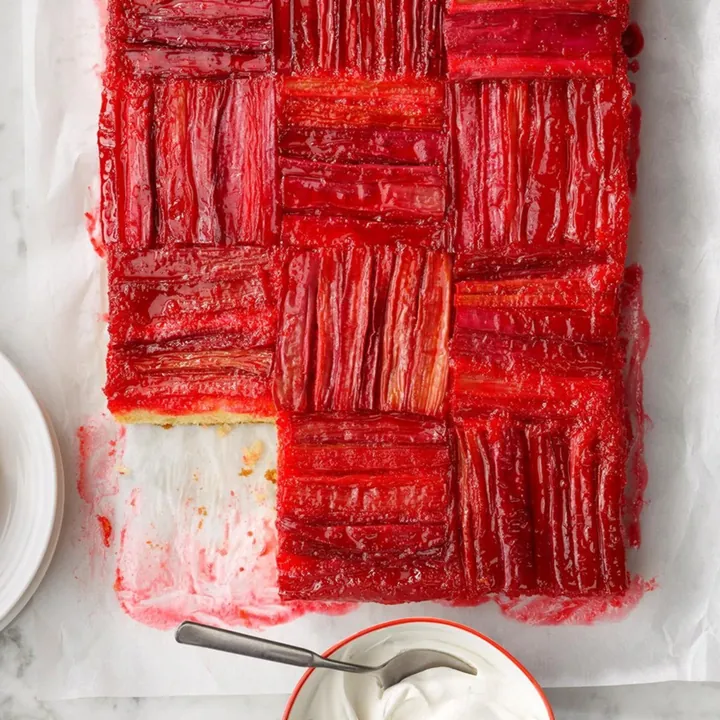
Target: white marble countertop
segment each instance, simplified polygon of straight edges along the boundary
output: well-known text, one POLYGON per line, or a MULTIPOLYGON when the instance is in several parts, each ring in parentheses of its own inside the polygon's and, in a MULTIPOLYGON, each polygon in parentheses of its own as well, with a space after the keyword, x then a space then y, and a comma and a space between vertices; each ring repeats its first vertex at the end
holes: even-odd
MULTIPOLYGON (((55 702, 44 702, 38 699, 33 688, 26 680, 26 672, 33 662, 37 649, 26 644, 17 628, 11 627, 0 635, 0 720, 40 720, 59 719, 88 720, 123 719, 181 720, 202 716, 204 720, 218 720, 241 717, 247 720, 263 720, 280 717, 285 701, 285 696, 200 698, 110 698, 55 702)), ((26 251, 21 216, 23 197, 23 163, 20 44, 20 13, 22 3, 15 0, 0 0, 0 55, 3 71, 0 75, 0 224, 0 261, 21 269, 26 251)), ((557 689, 548 693, 559 720, 614 718, 627 720, 720 718, 720 685, 668 685, 587 689, 557 689)), ((11 333, 2 340, 8 350, 13 351, 11 333)))

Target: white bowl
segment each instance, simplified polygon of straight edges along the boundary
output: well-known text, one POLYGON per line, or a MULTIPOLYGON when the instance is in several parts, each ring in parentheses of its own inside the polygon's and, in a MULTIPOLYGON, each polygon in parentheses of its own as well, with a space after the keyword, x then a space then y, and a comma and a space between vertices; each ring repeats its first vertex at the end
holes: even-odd
MULTIPOLYGON (((540 686, 530 673, 508 652, 490 639, 470 628, 453 622, 431 618, 408 618, 385 623, 368 628, 344 640, 323 654, 334 659, 352 661, 360 653, 384 641, 399 640, 405 645, 421 648, 424 644, 459 656, 465 649, 470 655, 485 658, 514 689, 527 695, 536 717, 542 720, 554 720, 554 715, 550 705, 540 686)), ((338 681, 334 671, 310 670, 302 678, 291 695, 283 716, 283 720, 310 720, 309 710, 316 694, 330 683, 338 681)))

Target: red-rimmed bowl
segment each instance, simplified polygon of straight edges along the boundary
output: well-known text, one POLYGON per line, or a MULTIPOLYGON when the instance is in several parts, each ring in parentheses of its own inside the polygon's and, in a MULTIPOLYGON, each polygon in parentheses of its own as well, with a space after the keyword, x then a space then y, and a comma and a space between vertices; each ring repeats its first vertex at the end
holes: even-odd
MULTIPOLYGON (((446 620, 420 617, 395 620, 370 627, 343 640, 324 653, 326 657, 345 660, 355 646, 361 643, 373 645, 387 639, 411 629, 418 632, 418 647, 422 646, 422 638, 426 633, 436 640, 440 637, 447 638, 448 652, 465 647, 469 652, 486 657, 508 674, 510 682, 536 696, 540 720, 554 720, 553 711, 540 685, 524 666, 507 651, 489 638, 469 627, 446 620)), ((283 720, 307 720, 310 704, 322 683, 328 681, 329 671, 308 670, 303 676, 294 690, 285 709, 283 720)), ((433 646, 440 649, 435 642, 433 646)))

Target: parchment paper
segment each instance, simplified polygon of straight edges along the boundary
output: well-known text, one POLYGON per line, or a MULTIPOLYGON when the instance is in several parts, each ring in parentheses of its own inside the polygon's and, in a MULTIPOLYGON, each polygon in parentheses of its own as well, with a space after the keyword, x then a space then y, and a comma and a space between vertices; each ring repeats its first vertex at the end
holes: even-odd
MULTIPOLYGON (((646 365, 645 406, 653 422, 646 443, 650 480, 644 516, 642 549, 631 557, 632 569, 658 585, 624 621, 588 627, 533 627, 504 618, 494 604, 467 610, 428 605, 389 608, 366 606, 343 616, 309 615, 267 631, 268 636, 321 649, 371 623, 399 616, 431 614, 467 622, 509 647, 547 686, 619 684, 671 680, 720 680, 720 411, 720 92, 720 3, 716 0, 636 0, 634 9, 647 39, 637 93, 644 115, 639 190, 634 208, 631 256, 645 268, 645 303, 652 327, 652 344, 646 365)), ((76 430, 102 411, 106 327, 99 317, 105 306, 103 268, 89 242, 82 213, 95 209, 97 177, 96 127, 101 43, 96 0, 23 0, 27 177, 27 277, 8 277, 15 270, 0 268, 0 312, 5 344, 46 407, 60 437, 69 486, 66 521, 57 557, 45 583, 17 624, 36 654, 33 681, 44 698, 204 694, 258 694, 288 691, 300 672, 175 646, 171 633, 144 626, 123 612, 113 587, 120 542, 116 521, 109 547, 89 548, 93 509, 74 489, 78 471, 76 430)), ((275 464, 272 428, 238 428, 224 438, 209 429, 172 430, 133 428, 127 432, 122 472, 109 485, 94 486, 95 500, 133 512, 129 492, 138 485, 147 489, 139 513, 155 514, 159 544, 174 522, 197 528, 205 507, 211 543, 231 487, 237 487, 243 451, 260 438, 265 449, 233 511, 243 516, 254 503, 268 520, 272 520, 272 488, 262 475, 275 464)))

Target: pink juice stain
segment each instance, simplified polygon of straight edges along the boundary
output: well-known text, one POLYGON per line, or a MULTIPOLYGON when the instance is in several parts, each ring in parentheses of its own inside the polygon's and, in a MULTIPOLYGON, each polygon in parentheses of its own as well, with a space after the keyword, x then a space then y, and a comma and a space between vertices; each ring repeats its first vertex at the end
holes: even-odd
POLYGON ((102 235, 102 230, 99 218, 99 210, 93 213, 91 212, 85 212, 85 221, 87 233, 94 250, 100 258, 104 258, 106 254, 106 250, 102 235))
POLYGON ((501 598, 496 601, 503 615, 516 621, 531 625, 553 626, 562 625, 591 625, 598 622, 619 621, 625 618, 640 603, 646 592, 656 589, 656 581, 645 581, 640 578, 633 578, 625 593, 584 598, 548 597, 541 596, 517 599, 501 598))
POLYGON ((119 493, 119 475, 117 469, 124 451, 126 435, 124 427, 116 424, 108 415, 104 414, 90 419, 75 432, 78 445, 78 469, 76 488, 79 496, 83 502, 79 527, 81 541, 89 547, 91 560, 97 560, 103 557, 106 549, 110 548, 113 533, 114 499, 119 493))
POLYGON ((172 629, 185 620, 258 629, 289 622, 309 612, 336 614, 348 612, 355 605, 332 603, 285 602, 280 599, 277 586, 277 536, 274 523, 268 519, 240 515, 236 497, 229 496, 213 515, 210 508, 202 524, 198 523, 196 508, 189 506, 176 517, 176 531, 169 537, 160 533, 154 534, 141 519, 145 494, 139 489, 130 502, 121 533, 114 587, 121 606, 129 616, 146 625, 160 629, 172 629))
POLYGON ((624 382, 626 404, 628 411, 629 457, 628 484, 626 495, 626 525, 628 529, 628 541, 631 547, 638 548, 641 543, 641 527, 640 520, 642 511, 645 506, 645 494, 649 480, 647 466, 644 455, 644 439, 649 420, 644 410, 643 387, 643 367, 650 344, 650 326, 644 311, 642 293, 643 271, 638 265, 627 267, 620 294, 621 313, 620 318, 620 337, 625 346, 626 356, 626 366, 624 382))

